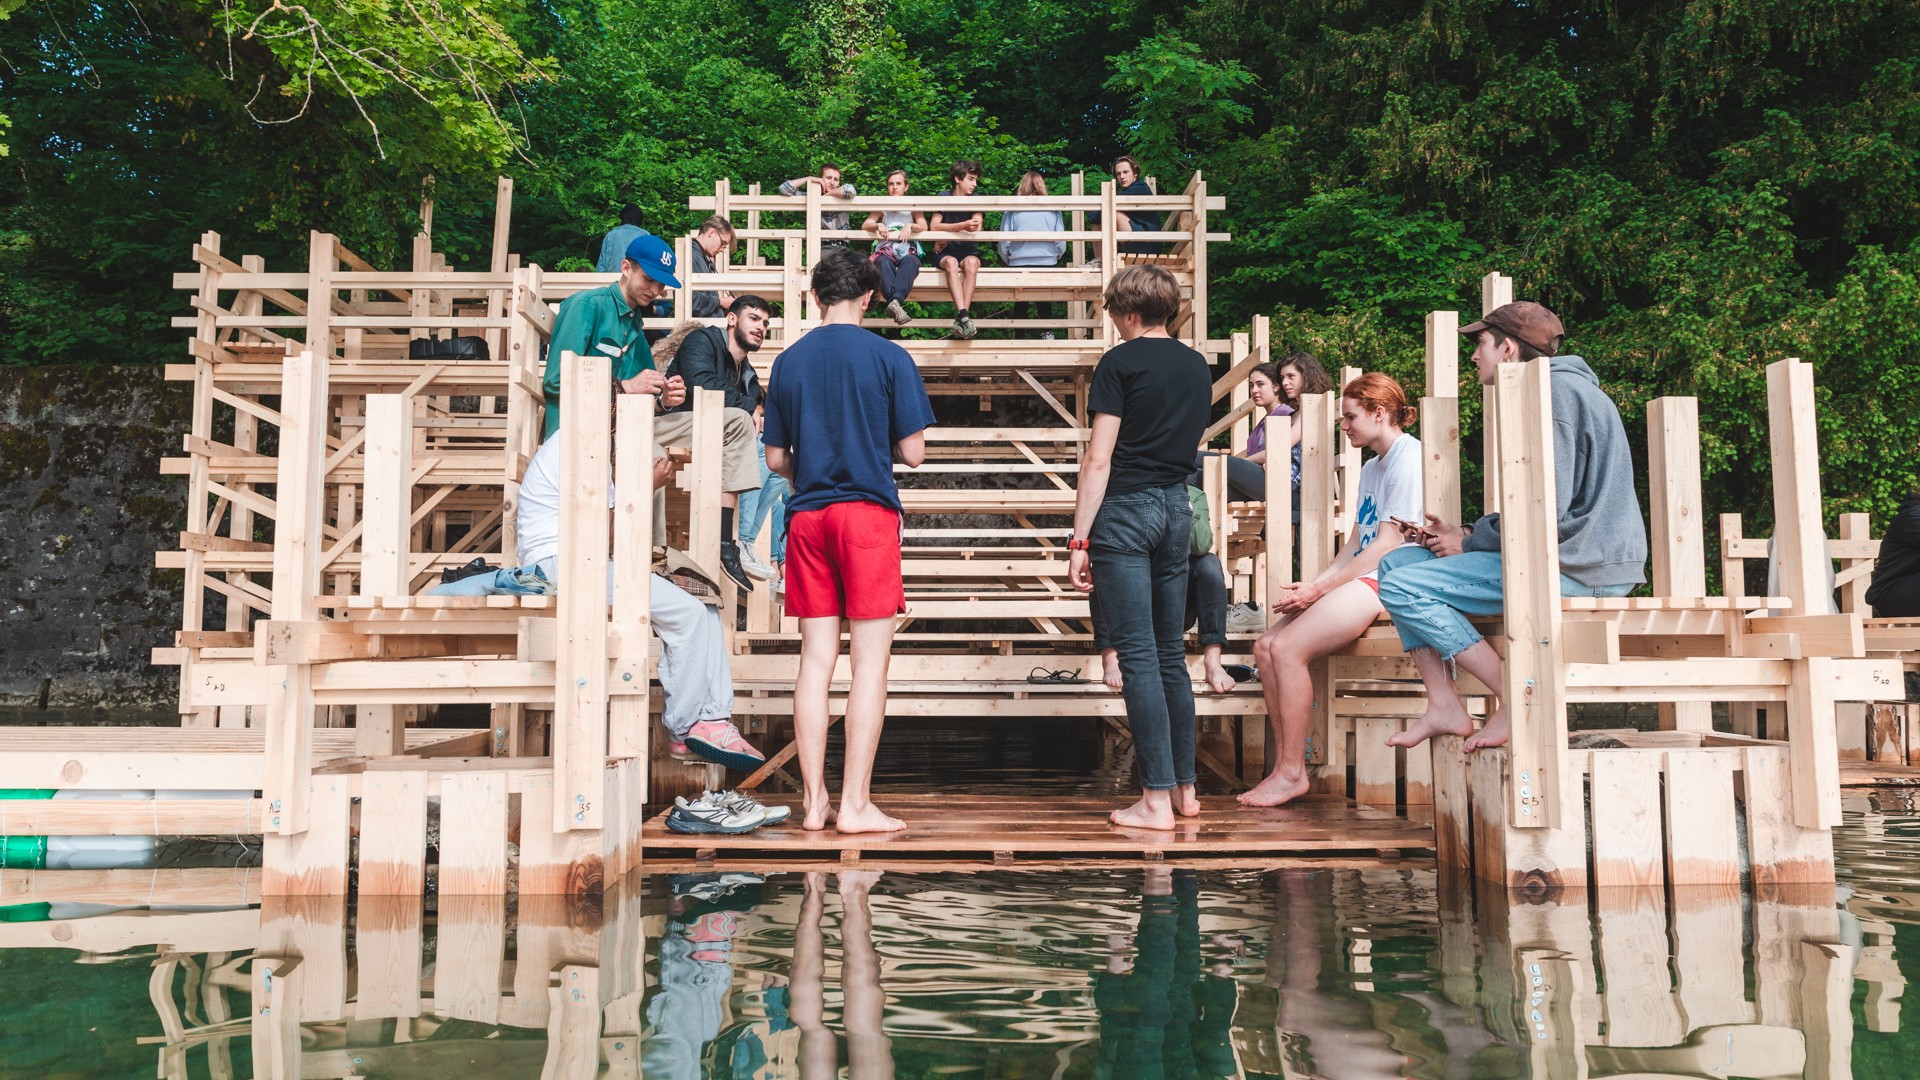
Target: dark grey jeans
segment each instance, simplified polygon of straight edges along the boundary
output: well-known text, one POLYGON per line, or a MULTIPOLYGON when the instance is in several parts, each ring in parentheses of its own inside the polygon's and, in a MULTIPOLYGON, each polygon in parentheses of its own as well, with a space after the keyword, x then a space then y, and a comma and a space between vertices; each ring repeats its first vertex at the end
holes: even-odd
MULTIPOLYGON (((1218 557, 1209 552, 1189 559, 1189 580, 1184 618, 1186 629, 1198 626, 1200 646, 1225 645, 1227 612, 1229 602, 1223 567, 1218 557)), ((1100 652, 1112 647, 1105 623, 1102 593, 1097 589, 1089 597, 1094 649, 1100 652)))
POLYGON ((1102 593, 1102 617, 1124 678, 1123 692, 1142 786, 1150 790, 1166 790, 1195 781, 1195 712, 1184 647, 1192 519, 1184 485, 1105 498, 1089 535, 1089 553, 1095 593, 1102 593))

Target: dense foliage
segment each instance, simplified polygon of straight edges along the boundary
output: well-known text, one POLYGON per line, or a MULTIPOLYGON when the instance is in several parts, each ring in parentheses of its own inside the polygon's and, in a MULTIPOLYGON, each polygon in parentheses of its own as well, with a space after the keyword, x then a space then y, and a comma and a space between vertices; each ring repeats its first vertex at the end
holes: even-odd
POLYGON ((1701 398, 1710 511, 1743 510, 1766 522, 1764 363, 1797 354, 1818 365, 1828 508, 1887 514, 1914 479, 1920 404, 1920 13, 1911 0, 1537 0, 1109 0, 807 0, 793 5, 721 0, 324 0, 190 0, 133 4, 0 0, 0 167, 0 361, 23 363, 175 359, 170 275, 205 228, 281 266, 320 227, 378 261, 403 251, 423 189, 436 193, 438 245, 468 266, 483 254, 495 173, 517 177, 514 249, 550 267, 583 256, 620 201, 639 201, 659 232, 693 224, 685 199, 721 175, 770 185, 832 159, 864 187, 898 164, 930 191, 957 156, 983 160, 989 190, 1007 190, 1027 165, 1098 170, 1127 150, 1170 183, 1204 169, 1235 241, 1216 258, 1215 328, 1271 312, 1283 344, 1419 381, 1422 315, 1432 307, 1476 308, 1478 276, 1496 267, 1559 312, 1638 430, 1646 399, 1668 393, 1701 398))

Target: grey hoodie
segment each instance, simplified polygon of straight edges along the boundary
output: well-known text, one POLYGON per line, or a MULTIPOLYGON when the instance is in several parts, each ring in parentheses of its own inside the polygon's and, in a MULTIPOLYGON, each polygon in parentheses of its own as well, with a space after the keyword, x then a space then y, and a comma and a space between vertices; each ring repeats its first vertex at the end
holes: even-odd
MULTIPOLYGON (((1636 493, 1631 453, 1617 408, 1603 392, 1592 369, 1579 356, 1555 356, 1550 363, 1556 497, 1558 508, 1560 570, 1563 575, 1590 587, 1642 583, 1649 541, 1636 493)), ((1500 551, 1500 514, 1482 516, 1462 546, 1467 551, 1500 551)))

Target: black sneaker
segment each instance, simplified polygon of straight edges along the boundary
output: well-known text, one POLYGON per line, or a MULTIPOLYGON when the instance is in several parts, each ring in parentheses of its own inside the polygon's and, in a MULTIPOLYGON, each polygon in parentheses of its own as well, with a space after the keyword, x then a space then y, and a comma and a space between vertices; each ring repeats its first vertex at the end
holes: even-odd
POLYGON ((754 588, 753 581, 742 565, 739 549, 735 541, 727 540, 720 544, 720 565, 722 570, 736 585, 743 592, 752 592, 754 588))

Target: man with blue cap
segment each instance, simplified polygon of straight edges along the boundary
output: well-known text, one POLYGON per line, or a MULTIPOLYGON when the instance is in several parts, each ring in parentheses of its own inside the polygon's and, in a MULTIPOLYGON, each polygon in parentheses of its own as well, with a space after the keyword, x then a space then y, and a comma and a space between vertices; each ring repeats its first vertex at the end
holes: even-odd
MULTIPOLYGON (((632 239, 621 262, 619 278, 609 285, 576 293, 560 303, 548 345, 543 387, 546 406, 542 440, 550 439, 558 428, 562 357, 567 354, 584 355, 596 352, 612 359, 615 393, 643 393, 659 396, 662 413, 656 420, 655 437, 662 444, 682 443, 691 435, 692 413, 664 413, 687 399, 686 385, 679 377, 667 378, 657 368, 643 329, 643 315, 667 288, 680 289, 674 253, 667 240, 645 233, 632 239)), ((720 568, 745 592, 754 588, 741 564, 733 527, 739 493, 758 489, 761 485, 756 426, 750 414, 732 407, 724 411, 720 568)))

